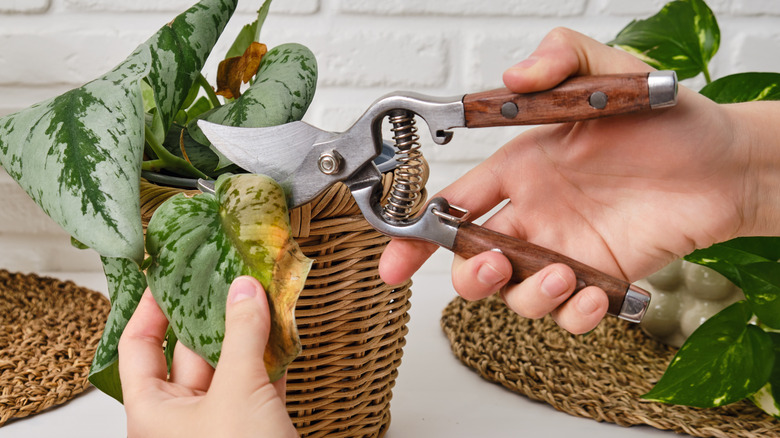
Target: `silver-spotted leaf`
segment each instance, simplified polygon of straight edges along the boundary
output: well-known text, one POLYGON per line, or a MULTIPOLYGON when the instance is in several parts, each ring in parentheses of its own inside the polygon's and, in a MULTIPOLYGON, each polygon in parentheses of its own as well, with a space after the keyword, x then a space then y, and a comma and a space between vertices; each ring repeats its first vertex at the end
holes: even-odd
POLYGON ((139 206, 139 180, 144 138, 144 118, 140 80, 149 73, 150 54, 147 46, 141 45, 130 57, 104 76, 59 96, 0 119, 0 163, 5 169, 46 213, 76 239, 105 256, 132 259, 139 263, 143 256, 143 238, 139 206))
POLYGON ((146 287, 146 277, 133 260, 124 259, 101 257, 107 281, 111 308, 102 336, 93 359, 89 375, 89 381, 100 390, 121 402, 123 401, 121 384, 118 371, 118 343, 126 325, 136 308, 146 287))
MULTIPOLYGON (((254 83, 239 98, 204 114, 201 118, 214 123, 240 127, 268 127, 300 120, 304 115, 312 100, 315 92, 317 79, 317 63, 314 55, 307 47, 294 43, 288 43, 273 48, 263 58, 254 83)), ((210 144, 197 126, 196 121, 192 121, 188 128, 190 136, 204 146, 210 144)), ((219 158, 218 170, 232 163, 222 154, 212 148, 219 158)), ((207 173, 216 169, 203 169, 207 173)))
POLYGON ((241 275, 252 275, 263 284, 271 305, 271 334, 265 356, 266 366, 272 381, 282 377, 287 367, 300 352, 300 343, 294 318, 294 308, 311 266, 311 260, 305 257, 292 237, 284 194, 280 186, 270 178, 259 175, 221 176, 216 183, 216 195, 201 194, 190 197, 178 195, 165 202, 155 213, 147 229, 147 250, 152 259, 147 275, 152 293, 168 319, 179 341, 200 355, 212 365, 217 364, 224 335, 226 295, 232 280, 241 275))
POLYGON ((236 8, 238 0, 202 0, 163 27, 146 42, 151 49, 152 63, 148 78, 149 83, 154 91, 156 106, 166 129, 170 126, 175 116, 181 108, 213 47, 236 8))

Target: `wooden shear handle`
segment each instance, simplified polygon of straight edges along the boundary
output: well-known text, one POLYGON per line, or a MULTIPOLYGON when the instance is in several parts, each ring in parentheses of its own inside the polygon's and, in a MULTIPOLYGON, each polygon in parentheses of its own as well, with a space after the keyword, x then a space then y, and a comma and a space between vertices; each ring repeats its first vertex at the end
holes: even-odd
POLYGON ((519 283, 551 263, 564 263, 574 270, 577 278, 575 293, 587 286, 598 286, 606 292, 609 298, 608 313, 633 322, 639 322, 644 314, 650 300, 650 294, 624 280, 615 278, 573 259, 553 251, 510 236, 495 232, 474 224, 466 222, 459 225, 452 249, 453 252, 465 258, 469 258, 485 251, 498 250, 510 260, 513 269, 512 280, 519 283))
POLYGON ((549 90, 525 94, 515 94, 505 88, 465 95, 463 100, 466 126, 470 128, 499 126, 544 124, 580 121, 671 106, 676 103, 677 81, 675 73, 671 71, 656 71, 658 72, 574 77, 549 90))

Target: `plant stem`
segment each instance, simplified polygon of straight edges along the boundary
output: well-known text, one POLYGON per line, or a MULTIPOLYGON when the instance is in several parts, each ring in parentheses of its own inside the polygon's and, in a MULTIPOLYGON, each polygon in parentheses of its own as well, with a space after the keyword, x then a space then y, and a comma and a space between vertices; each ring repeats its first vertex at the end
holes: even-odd
POLYGON ((141 166, 142 170, 147 171, 151 171, 155 172, 161 170, 165 165, 165 161, 160 159, 155 160, 151 160, 143 161, 141 166))
POLYGON ((703 72, 706 83, 706 84, 710 84, 712 82, 709 70, 707 65, 704 65, 702 72, 703 72))
POLYGON ((205 92, 213 107, 218 107, 222 105, 214 91, 214 90, 208 82, 203 74, 199 73, 197 80, 197 82, 205 92))
POLYGON ((157 139, 149 126, 145 124, 145 139, 147 143, 151 148, 153 153, 159 158, 154 161, 160 161, 165 162, 167 158, 175 157, 166 149, 162 145, 157 139))
MULTIPOLYGON (((183 172, 188 175, 200 178, 208 179, 209 177, 196 168, 190 163, 178 157, 167 150, 157 139, 149 127, 145 125, 145 133, 146 141, 152 149, 153 153, 157 156, 157 160, 152 160, 144 163, 152 163, 147 166, 155 166, 157 170, 163 169, 176 170, 183 172)), ((142 164, 142 169, 147 170, 153 169, 144 169, 144 164, 142 164)))

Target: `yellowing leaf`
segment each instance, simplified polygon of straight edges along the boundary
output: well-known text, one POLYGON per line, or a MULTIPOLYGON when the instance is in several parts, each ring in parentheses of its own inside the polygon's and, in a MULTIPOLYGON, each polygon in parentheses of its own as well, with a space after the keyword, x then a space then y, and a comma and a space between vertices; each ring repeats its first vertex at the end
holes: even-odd
POLYGON ((253 41, 245 51, 242 56, 228 58, 219 63, 218 69, 216 94, 221 95, 229 99, 239 98, 241 94, 240 90, 242 83, 248 83, 257 72, 263 57, 268 51, 267 46, 253 41))
POLYGON ((311 260, 305 257, 292 237, 284 193, 277 183, 265 176, 245 174, 220 177, 216 184, 216 195, 202 194, 190 198, 180 195, 173 197, 156 211, 147 229, 147 250, 153 260, 147 272, 150 289, 169 321, 179 341, 200 355, 213 365, 217 364, 224 335, 226 293, 232 280, 241 275, 252 275, 262 283, 266 291, 271 309, 271 333, 265 355, 265 364, 272 382, 282 377, 287 367, 300 352, 301 347, 294 316, 295 305, 311 266, 311 260))

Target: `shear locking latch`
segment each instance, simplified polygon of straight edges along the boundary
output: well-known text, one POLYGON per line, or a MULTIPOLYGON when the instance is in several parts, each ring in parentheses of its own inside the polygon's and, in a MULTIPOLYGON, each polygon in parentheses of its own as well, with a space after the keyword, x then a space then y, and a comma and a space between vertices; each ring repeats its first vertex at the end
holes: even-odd
POLYGON ((469 210, 452 204, 448 204, 448 210, 446 213, 438 208, 431 209, 431 212, 438 217, 448 222, 455 224, 459 224, 465 222, 469 218, 470 214, 469 210), (456 212, 457 216, 451 214, 452 210, 456 212))
POLYGON ((197 181, 197 187, 201 192, 206 193, 215 194, 215 180, 208 180, 200 178, 197 181))

